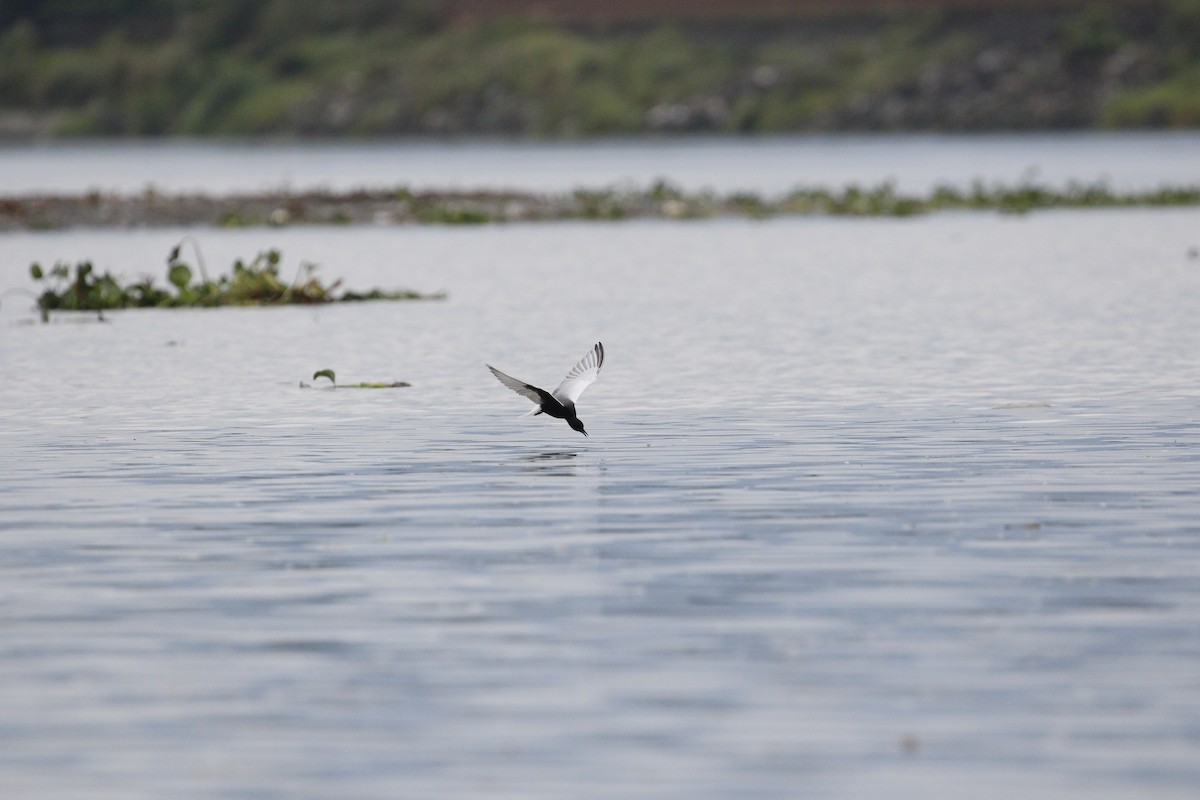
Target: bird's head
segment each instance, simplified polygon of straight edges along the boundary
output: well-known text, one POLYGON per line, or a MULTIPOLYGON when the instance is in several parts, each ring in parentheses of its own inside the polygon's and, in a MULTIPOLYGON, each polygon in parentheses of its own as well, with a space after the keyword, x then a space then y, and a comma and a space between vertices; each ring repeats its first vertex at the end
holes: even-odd
POLYGON ((577 418, 569 418, 567 421, 571 428, 581 433, 586 437, 588 435, 581 420, 577 418))

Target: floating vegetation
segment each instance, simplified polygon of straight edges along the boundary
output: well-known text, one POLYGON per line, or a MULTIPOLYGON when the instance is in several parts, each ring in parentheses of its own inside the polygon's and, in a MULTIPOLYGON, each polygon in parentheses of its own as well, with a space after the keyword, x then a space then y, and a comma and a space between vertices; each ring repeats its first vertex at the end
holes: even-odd
POLYGON ((901 217, 950 210, 977 210, 1022 213, 1051 208, 1094 208, 1200 206, 1200 186, 1167 186, 1145 191, 1116 191, 1104 182, 1070 184, 1058 188, 1025 180, 1013 185, 989 185, 979 180, 968 186, 942 185, 924 194, 904 193, 892 181, 870 186, 850 185, 839 188, 803 186, 778 196, 741 192, 720 195, 711 191, 689 192, 660 179, 648 188, 620 187, 580 189, 564 194, 542 194, 514 191, 456 191, 416 193, 406 188, 373 191, 282 193, 213 197, 151 193, 129 196, 113 196, 91 193, 81 196, 0 198, 0 230, 49 229, 83 226, 147 227, 203 224, 224 227, 318 225, 383 225, 406 224, 473 225, 519 221, 557 220, 692 219, 718 217, 766 218, 795 215, 883 216, 901 217))
POLYGON ((79 262, 73 266, 60 261, 47 270, 37 263, 30 266, 31 277, 44 287, 36 300, 44 322, 52 311, 91 311, 143 307, 161 308, 311 304, 381 300, 443 300, 445 293, 423 294, 408 290, 391 291, 376 288, 366 292, 338 291, 341 279, 327 285, 315 277, 316 265, 302 261, 295 280, 288 283, 279 277, 281 254, 276 248, 260 252, 251 261, 235 260, 231 274, 209 279, 203 261, 193 239, 201 276, 197 282, 190 265, 180 259, 180 245, 173 248, 167 259, 167 287, 159 286, 149 277, 125 284, 110 272, 97 273, 91 261, 79 262))
MULTIPOLYGON (((326 388, 347 388, 366 389, 399 388, 411 387, 410 383, 402 381, 360 382, 352 384, 337 384, 334 369, 322 369, 313 374, 314 383, 320 378, 327 378, 331 382, 326 388)), ((316 386, 300 381, 299 388, 317 388, 316 386)))

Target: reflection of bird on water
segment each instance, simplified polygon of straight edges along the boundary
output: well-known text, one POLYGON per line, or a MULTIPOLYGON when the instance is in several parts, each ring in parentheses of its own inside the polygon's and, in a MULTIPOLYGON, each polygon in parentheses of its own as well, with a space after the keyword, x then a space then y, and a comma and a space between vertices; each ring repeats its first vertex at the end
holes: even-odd
POLYGON ((578 453, 574 452, 560 451, 533 454, 522 456, 521 460, 535 463, 538 462, 551 462, 566 461, 577 457, 578 453))
POLYGON ((571 428, 587 436, 584 426, 576 415, 575 404, 585 389, 596 380, 604 359, 604 349, 602 343, 597 343, 575 366, 552 393, 505 374, 490 365, 486 365, 496 378, 515 392, 538 404, 538 408, 529 413, 535 415, 544 413, 556 418, 565 419, 571 428))
POLYGON ((574 460, 580 456, 578 452, 555 451, 557 452, 543 452, 518 456, 517 461, 522 470, 532 474, 548 475, 571 476, 575 475, 579 464, 574 460))

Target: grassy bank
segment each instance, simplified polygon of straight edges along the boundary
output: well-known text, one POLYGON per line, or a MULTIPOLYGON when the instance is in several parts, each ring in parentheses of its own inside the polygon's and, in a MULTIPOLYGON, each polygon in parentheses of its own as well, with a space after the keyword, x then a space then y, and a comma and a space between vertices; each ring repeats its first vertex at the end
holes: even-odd
POLYGON ((576 26, 517 17, 464 20, 436 2, 353 0, 320 8, 295 0, 273 2, 113 0, 84 8, 65 0, 5 5, 0 31, 0 135, 324 135, 486 134, 564 136, 690 131, 756 133, 826 130, 979 130, 1200 125, 1200 0, 998 6, 925 3, 918 8, 775 15, 576 26))

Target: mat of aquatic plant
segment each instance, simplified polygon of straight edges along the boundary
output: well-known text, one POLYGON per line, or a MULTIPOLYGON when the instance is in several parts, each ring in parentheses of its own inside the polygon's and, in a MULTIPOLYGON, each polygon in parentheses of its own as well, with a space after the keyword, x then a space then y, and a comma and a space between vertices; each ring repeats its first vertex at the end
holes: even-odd
POLYGON ((588 219, 749 217, 808 215, 904 216, 949 210, 991 210, 1020 213, 1048 208, 1137 207, 1188 206, 1200 204, 1200 186, 1162 186, 1151 190, 1117 191, 1104 182, 1075 183, 1059 188, 1029 182, 990 186, 979 180, 968 188, 942 184, 927 193, 905 193, 890 181, 871 186, 799 187, 781 195, 738 192, 687 191, 665 180, 640 188, 602 187, 555 194, 498 190, 416 192, 406 187, 377 190, 242 193, 219 196, 200 194, 164 194, 152 189, 129 195, 94 192, 72 195, 35 195, 0 198, 0 230, 55 229, 74 227, 159 227, 202 224, 225 227, 284 226, 299 224, 472 224, 513 221, 588 219))
MULTIPOLYGON (((362 381, 348 384, 346 383, 338 384, 334 370, 326 368, 316 371, 311 378, 315 382, 321 378, 327 379, 329 382, 325 388, 347 388, 368 389, 391 388, 408 388, 412 385, 405 381, 392 380, 388 381, 362 381)), ((309 384, 302 381, 298 384, 300 388, 314 388, 315 384, 309 384)))
POLYGON ((229 274, 210 279, 200 259, 201 278, 196 282, 192 268, 180 259, 180 248, 176 245, 167 258, 167 278, 171 288, 159 286, 149 275, 128 283, 110 272, 97 273, 91 261, 82 261, 72 265, 61 261, 46 270, 37 262, 30 266, 30 276, 44 287, 36 299, 44 322, 51 311, 98 311, 136 307, 208 307, 230 305, 275 305, 387 300, 445 299, 445 293, 423 294, 409 290, 385 290, 377 288, 364 292, 346 290, 339 293, 340 279, 327 285, 314 275, 317 266, 309 262, 302 262, 295 279, 289 283, 279 277, 282 253, 275 248, 260 252, 250 261, 236 259, 229 274))

